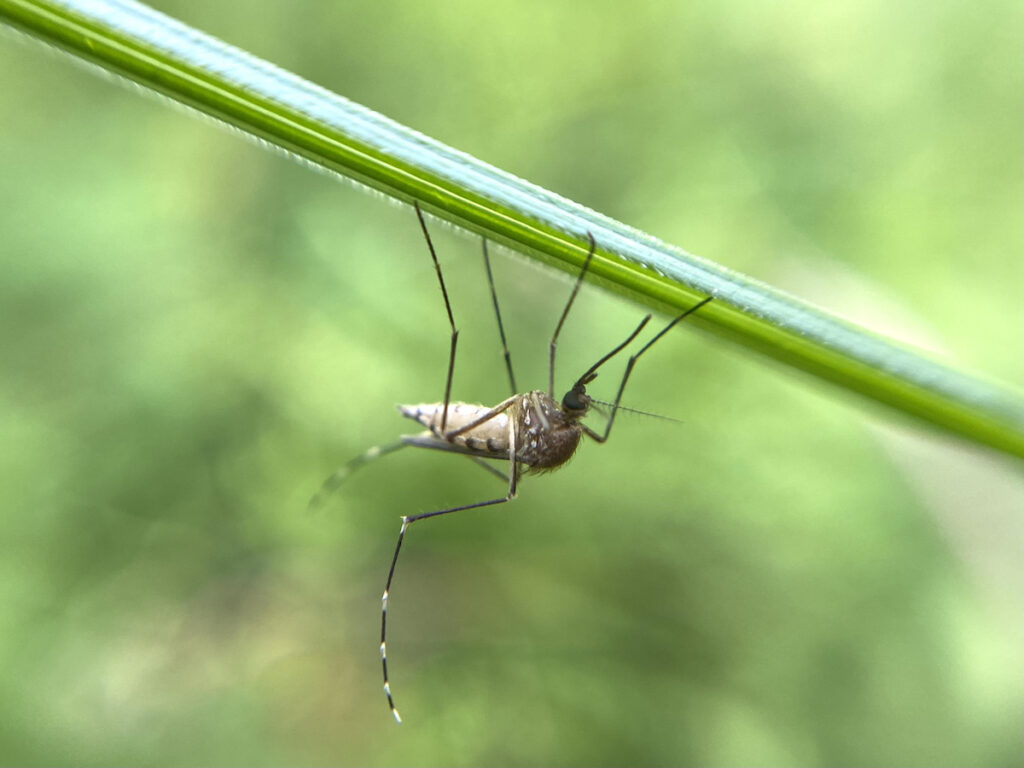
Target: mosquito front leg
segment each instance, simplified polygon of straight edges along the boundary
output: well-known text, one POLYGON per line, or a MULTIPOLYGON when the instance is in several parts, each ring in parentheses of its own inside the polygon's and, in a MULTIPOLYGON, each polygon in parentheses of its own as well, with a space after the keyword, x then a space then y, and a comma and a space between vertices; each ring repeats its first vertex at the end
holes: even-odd
POLYGON ((606 441, 609 435, 619 408, 624 389, 636 362, 648 349, 672 328, 686 317, 712 301, 713 297, 708 297, 677 316, 636 353, 629 358, 623 377, 620 383, 616 397, 603 434, 598 434, 584 425, 582 425, 586 434, 597 442, 602 443, 606 441))
POLYGON ((555 356, 558 337, 571 307, 579 291, 581 284, 588 269, 596 249, 596 243, 591 233, 587 232, 587 236, 589 240, 589 249, 581 270, 549 344, 549 388, 548 393, 550 397, 554 398, 554 378, 555 356))
POLYGON ((444 405, 440 432, 445 433, 452 382, 456 349, 459 332, 456 328, 450 303, 442 273, 423 215, 418 203, 414 201, 414 207, 432 259, 440 285, 451 330, 450 349, 445 388, 444 405))
POLYGON ((389 707, 397 723, 403 722, 394 703, 393 696, 391 691, 387 664, 386 641, 386 621, 389 596, 398 558, 408 526, 417 521, 460 511, 505 503, 514 498, 517 492, 518 474, 518 464, 516 460, 516 438, 514 421, 510 418, 508 431, 509 449, 509 480, 508 492, 504 497, 462 506, 434 511, 412 516, 403 516, 399 534, 382 599, 381 641, 380 646, 384 684, 383 688, 386 695, 389 707))

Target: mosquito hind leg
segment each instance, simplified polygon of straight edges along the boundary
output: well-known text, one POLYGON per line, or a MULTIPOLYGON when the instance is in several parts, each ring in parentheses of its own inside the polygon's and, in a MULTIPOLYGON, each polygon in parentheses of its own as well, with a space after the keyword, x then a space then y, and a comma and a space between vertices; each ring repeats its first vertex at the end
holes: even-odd
POLYGON ((459 333, 455 325, 453 315, 441 268, 421 210, 418 203, 414 201, 414 207, 431 256, 440 285, 451 330, 450 351, 445 388, 444 405, 440 432, 443 434, 446 430, 447 416, 450 399, 450 395, 453 376, 456 348, 459 333))
POLYGON ((350 474, 366 464, 371 462, 381 457, 399 450, 407 445, 403 440, 386 445, 372 447, 360 455, 352 459, 343 465, 325 480, 318 492, 312 497, 308 505, 310 510, 315 510, 347 479, 350 474))
POLYGON ((509 469, 507 494, 503 497, 461 506, 443 509, 411 516, 403 516, 400 531, 389 570, 386 584, 382 599, 381 639, 380 648, 384 683, 383 687, 391 713, 399 724, 403 722, 395 705, 391 690, 387 663, 386 642, 386 621, 389 597, 397 562, 407 529, 413 522, 461 511, 506 503, 516 497, 519 474, 519 466, 516 459, 515 427, 511 419, 509 425, 509 469))

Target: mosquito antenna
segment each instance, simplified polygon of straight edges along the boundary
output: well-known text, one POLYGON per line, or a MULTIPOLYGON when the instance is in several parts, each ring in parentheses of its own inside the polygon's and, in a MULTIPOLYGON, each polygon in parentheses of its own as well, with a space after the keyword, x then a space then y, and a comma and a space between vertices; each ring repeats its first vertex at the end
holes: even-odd
POLYGON ((588 232, 589 250, 575 284, 550 342, 549 353, 549 396, 554 398, 554 369, 557 340, 565 320, 578 292, 596 249, 596 245, 593 235, 588 232))
MULTIPOLYGON (((621 398, 626 384, 634 366, 639 357, 672 328, 685 318, 712 301, 713 297, 709 296, 677 316, 664 328, 649 341, 635 354, 630 357, 628 362, 616 396, 610 416, 603 435, 598 435, 588 432, 592 438, 600 442, 604 442, 610 433, 616 414, 620 407, 621 398)), ((581 380, 586 378, 587 373, 581 380)))
MULTIPOLYGON (((681 420, 670 416, 655 413, 620 405, 617 410, 623 411, 656 419, 681 424, 686 423, 681 420)), ((593 399, 591 401, 591 407, 600 414, 607 418, 609 414, 601 406, 614 407, 614 403, 593 399)))
POLYGON ((492 272, 488 251, 486 238, 482 239, 483 247, 483 255, 486 271, 488 283, 495 311, 505 364, 507 371, 511 388, 511 394, 517 394, 519 391, 516 386, 512 366, 501 315, 492 272))
POLYGON ((427 229, 424 217, 417 201, 413 201, 413 205, 415 210, 430 252, 440 285, 451 329, 450 353, 446 381, 444 403, 440 431, 442 435, 446 430, 446 425, 449 406, 456 348, 459 331, 456 328, 448 295, 442 273, 431 238, 427 229))

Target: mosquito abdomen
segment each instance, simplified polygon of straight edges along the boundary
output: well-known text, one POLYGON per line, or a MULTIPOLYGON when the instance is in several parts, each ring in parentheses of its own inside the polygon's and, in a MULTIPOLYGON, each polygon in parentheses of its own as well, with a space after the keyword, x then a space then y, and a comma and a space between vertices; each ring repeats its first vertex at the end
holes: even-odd
MULTIPOLYGON (((500 413, 460 435, 449 438, 450 442, 482 455, 493 454, 507 455, 509 448, 508 438, 509 418, 508 413, 500 413)), ((404 416, 420 423, 436 435, 440 435, 444 406, 443 402, 427 404, 399 405, 399 410, 404 416)), ((487 406, 457 402, 449 403, 445 431, 449 433, 454 432, 485 416, 491 409, 487 406)))

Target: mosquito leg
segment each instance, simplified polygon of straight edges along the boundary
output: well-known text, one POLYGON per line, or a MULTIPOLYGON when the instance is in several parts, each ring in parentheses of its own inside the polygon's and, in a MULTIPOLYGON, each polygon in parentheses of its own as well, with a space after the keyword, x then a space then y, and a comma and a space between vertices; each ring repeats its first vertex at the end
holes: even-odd
POLYGON ((642 347, 636 354, 632 355, 629 359, 614 402, 611 412, 605 427, 604 433, 600 435, 585 427, 584 429, 588 436, 600 443, 605 442, 610 434, 621 400, 624 389, 635 364, 639 357, 672 328, 686 317, 712 301, 713 297, 708 297, 688 309, 676 317, 664 328, 642 347))
POLYGON ((399 712, 395 706, 391 689, 387 664, 386 641, 386 624, 389 596, 398 558, 408 527, 415 521, 460 511, 505 503, 513 497, 506 496, 499 498, 457 507, 444 509, 416 516, 403 516, 400 530, 382 599, 381 641, 380 649, 384 682, 384 689, 392 715, 398 723, 402 722, 399 712))
POLYGON ((308 507, 311 511, 316 509, 347 479, 350 474, 364 465, 376 459, 399 450, 407 445, 403 440, 388 445, 372 447, 359 456, 352 459, 343 465, 325 480, 320 489, 310 500, 308 507))
POLYGON ((487 240, 483 238, 483 255, 489 287, 497 320, 502 349, 512 394, 514 395, 519 392, 516 385, 512 368, 509 349, 508 348, 493 277, 487 246, 487 240))
POLYGON ((467 458, 477 465, 499 478, 504 482, 509 482, 509 476, 494 467, 486 461, 475 456, 467 455, 467 458))
POLYGON ((630 343, 643 329, 650 320, 652 316, 648 313, 641 321, 638 325, 627 338, 588 369, 578 381, 584 384, 588 383, 595 378, 592 374, 606 362, 616 355, 630 343))
POLYGON ((414 522, 455 512, 505 503, 516 497, 519 469, 516 459, 515 426, 510 419, 509 426, 509 459, 510 467, 508 480, 509 484, 507 494, 503 497, 482 502, 434 511, 412 516, 403 516, 400 530, 382 599, 381 641, 380 649, 384 682, 384 690, 391 711, 397 723, 402 722, 399 712, 395 707, 388 674, 386 650, 386 620, 389 596, 397 562, 407 529, 414 522))
POLYGON ((585 275, 588 270, 596 248, 596 244, 592 235, 588 231, 587 236, 589 240, 589 250, 578 277, 551 339, 549 349, 549 396, 554 398, 554 368, 557 340, 565 320, 578 292, 585 275))
POLYGON ((414 201, 414 207, 431 255, 443 296, 451 331, 450 353, 445 388, 444 406, 441 425, 441 433, 445 433, 453 374, 458 332, 455 325, 448 295, 439 263, 421 210, 418 203, 414 201))

